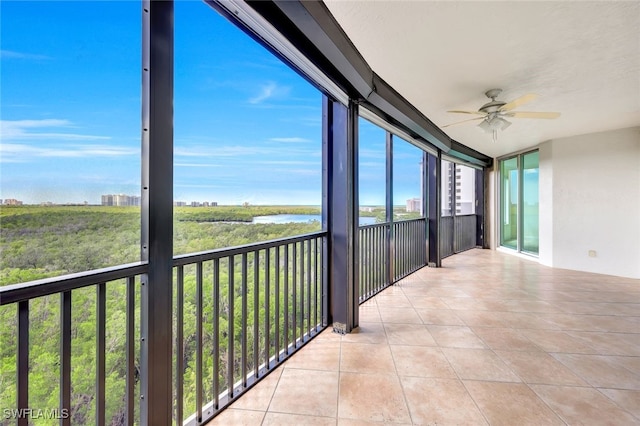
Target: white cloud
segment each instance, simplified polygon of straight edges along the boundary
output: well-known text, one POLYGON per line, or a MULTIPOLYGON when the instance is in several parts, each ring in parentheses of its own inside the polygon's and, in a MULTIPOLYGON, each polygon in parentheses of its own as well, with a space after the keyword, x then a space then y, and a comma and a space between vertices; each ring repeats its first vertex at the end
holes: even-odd
POLYGON ((289 94, 290 90, 290 87, 278 85, 276 82, 269 82, 266 84, 262 85, 258 94, 248 99, 249 104, 257 105, 261 104, 265 101, 274 98, 283 97, 289 94))
POLYGON ((304 138, 300 137, 274 137, 276 138, 271 138, 268 140, 273 142, 290 143, 307 143, 312 141, 309 139, 304 138))
POLYGON ((250 146, 238 146, 234 145, 220 146, 190 146, 174 147, 174 155, 184 157, 231 157, 252 155, 261 154, 268 154, 274 152, 271 150, 250 146))
POLYGON ((43 132, 33 131, 36 129, 75 128, 69 120, 59 119, 42 119, 40 120, 0 120, 0 137, 3 141, 14 140, 27 140, 31 139, 48 140, 71 140, 75 141, 80 140, 107 140, 112 139, 108 136, 103 136, 89 135, 77 133, 43 132))
POLYGON ((51 59, 51 57, 44 55, 27 53, 23 52, 19 52, 7 50, 0 50, 0 58, 5 59, 15 59, 38 60, 47 60, 51 59))
POLYGON ((274 165, 290 165, 313 166, 320 167, 320 162, 307 161, 297 160, 266 160, 262 161, 257 161, 250 164, 274 165))
POLYGON ((272 97, 277 88, 276 82, 271 82, 266 85, 263 85, 259 94, 249 99, 248 102, 252 104, 258 104, 272 97))
POLYGON ((174 166, 177 167, 183 167, 204 168, 212 168, 221 167, 220 165, 214 164, 191 163, 175 163, 174 166))
POLYGON ((24 162, 36 158, 85 158, 108 157, 118 157, 139 154, 139 149, 133 148, 103 145, 68 145, 53 147, 36 147, 24 144, 3 143, 0 146, 0 161, 6 163, 11 163, 24 162))

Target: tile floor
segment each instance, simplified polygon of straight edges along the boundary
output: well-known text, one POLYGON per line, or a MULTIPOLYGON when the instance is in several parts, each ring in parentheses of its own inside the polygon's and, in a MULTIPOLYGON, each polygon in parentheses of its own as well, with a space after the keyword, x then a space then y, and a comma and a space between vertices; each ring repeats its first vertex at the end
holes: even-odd
POLYGON ((443 260, 443 269, 423 268, 360 306, 360 328, 343 337, 328 330, 324 332, 208 424, 223 425, 317 425, 412 424, 435 425, 540 425, 547 424, 640 425, 640 280, 627 279, 544 267, 535 262, 489 250, 472 250, 443 260))

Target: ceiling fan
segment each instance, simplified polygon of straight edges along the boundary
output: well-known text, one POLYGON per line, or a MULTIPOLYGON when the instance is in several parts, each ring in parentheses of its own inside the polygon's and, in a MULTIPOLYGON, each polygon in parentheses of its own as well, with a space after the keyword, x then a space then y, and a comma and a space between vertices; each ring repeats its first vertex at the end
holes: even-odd
POLYGON ((502 89, 491 89, 484 93, 491 101, 480 107, 478 111, 454 110, 446 111, 452 113, 480 115, 481 116, 453 123, 442 126, 443 128, 468 122, 482 120, 479 125, 482 129, 493 134, 494 143, 497 139, 497 131, 507 129, 511 124, 505 117, 512 118, 554 119, 559 117, 561 113, 555 112, 534 112, 512 111, 514 109, 535 99, 538 96, 534 94, 526 94, 508 103, 496 99, 502 91, 502 89))

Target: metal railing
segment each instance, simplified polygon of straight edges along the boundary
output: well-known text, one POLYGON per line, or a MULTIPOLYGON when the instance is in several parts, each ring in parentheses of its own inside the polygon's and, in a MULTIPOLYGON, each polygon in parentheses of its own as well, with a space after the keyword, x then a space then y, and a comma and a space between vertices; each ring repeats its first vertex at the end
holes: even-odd
POLYGON ((390 285, 389 275, 389 240, 390 224, 387 222, 383 223, 363 226, 359 226, 359 302, 362 303, 390 285))
POLYGON ((442 216, 440 220, 440 238, 439 243, 440 245, 441 257, 444 258, 463 251, 476 247, 476 215, 460 215, 458 216, 442 216))
MULTIPOLYGON (((327 309, 326 274, 324 267, 326 256, 326 232, 319 232, 289 238, 174 257, 174 310, 173 314, 174 332, 174 420, 179 424, 203 424, 326 327, 327 309), (185 412, 194 414, 184 419, 185 412)), ((15 386, 17 397, 15 415, 19 424, 28 424, 30 414, 29 379, 32 369, 50 368, 46 359, 56 358, 59 365, 59 408, 50 407, 63 424, 82 423, 131 425, 138 421, 139 377, 140 336, 139 332, 141 275, 148 273, 148 264, 140 262, 132 264, 0 287, 0 306, 5 310, 15 305, 16 382, 4 385, 15 386), (41 306, 54 304, 57 295, 59 299, 59 336, 40 336, 30 331, 30 319, 41 306), (80 328, 95 341, 95 357, 89 361, 77 358, 78 350, 80 328), (48 351, 45 361, 32 359, 29 352, 33 345, 48 351), (84 381, 94 370, 93 385, 83 385, 83 394, 79 396, 79 376, 84 381), (125 336, 125 344, 114 344, 112 336, 125 336), (122 395, 110 395, 114 380, 122 395), (71 300, 90 300, 79 307, 71 300), (95 296, 84 294, 76 296, 76 292, 91 292, 93 287, 95 296), (119 407, 107 406, 107 400, 116 401, 119 407), (125 371, 114 379, 114 368, 125 371), (78 420, 78 406, 85 414, 78 420), (114 329, 113 323, 122 324, 122 329, 114 329)))
MULTIPOLYGON (((111 300, 107 300, 107 291, 113 296, 126 297, 124 354, 118 354, 124 360, 123 395, 125 409, 121 421, 129 425, 134 423, 135 385, 137 381, 135 324, 136 308, 136 288, 140 282, 139 277, 147 272, 147 265, 141 262, 115 267, 0 287, 0 306, 15 305, 17 310, 17 337, 16 374, 17 410, 13 412, 20 425, 30 423, 29 376, 34 366, 30 356, 30 347, 45 340, 58 341, 58 353, 48 347, 44 358, 57 357, 59 368, 59 408, 48 407, 51 414, 61 419, 62 425, 76 422, 77 409, 73 409, 72 399, 87 399, 91 407, 88 411, 94 411, 94 423, 100 425, 106 424, 106 338, 107 320, 115 311, 109 309, 111 300), (72 365, 73 361, 81 362, 72 351, 72 334, 79 333, 78 329, 89 326, 94 321, 95 363, 94 388, 91 395, 83 395, 80 386, 72 386, 72 368, 79 369, 86 375, 92 368, 86 365, 72 365), (59 295, 59 335, 57 339, 51 336, 31 336, 30 323, 32 305, 39 309, 43 304, 55 303, 54 295, 59 295), (87 306, 73 310, 72 296, 93 286, 96 298, 91 303, 92 312, 87 312, 87 306), (72 313, 75 320, 72 330, 72 313)), ((44 368, 53 368, 48 364, 44 368)), ((84 422, 92 422, 85 418, 84 422)))
POLYGON ((362 303, 367 300, 393 283, 426 265, 426 219, 421 218, 404 221, 393 222, 393 238, 390 243, 391 224, 387 222, 359 227, 359 302, 362 303))
POLYGON ((454 247, 453 249, 455 253, 471 249, 476 247, 476 215, 462 215, 460 216, 455 216, 454 221, 454 247))
MULTIPOLYGON (((327 232, 318 232, 294 237, 179 256, 173 259, 174 283, 174 385, 174 418, 177 423, 202 425, 327 326, 327 232), (184 419, 184 412, 193 414, 184 419)), ((59 414, 68 416, 61 423, 71 424, 77 388, 72 382, 72 369, 80 368, 72 353, 72 342, 76 338, 72 326, 74 292, 95 290, 95 297, 91 305, 95 344, 95 368, 93 392, 86 396, 97 425, 108 424, 106 401, 107 332, 111 315, 123 315, 110 298, 114 295, 124 307, 124 342, 120 347, 122 404, 118 414, 121 423, 132 425, 137 419, 139 336, 136 325, 139 320, 141 276, 148 273, 148 264, 141 262, 132 264, 0 287, 0 306, 16 305, 16 380, 17 410, 29 410, 29 373, 33 363, 30 357, 30 307, 59 295, 59 333, 56 352, 59 360, 59 414)), ((426 262, 426 220, 420 219, 363 226, 359 228, 359 299, 361 303, 396 281, 424 266, 426 262), (390 244, 389 235, 393 234, 393 249, 390 244)), ((475 215, 441 218, 441 250, 449 250, 449 254, 475 246, 475 215)))
POLYGON ((320 232, 295 237, 237 247, 179 256, 174 259, 176 286, 176 317, 177 329, 175 334, 176 382, 175 417, 182 420, 185 409, 185 371, 195 372, 195 381, 188 384, 191 389, 195 389, 195 397, 188 411, 195 413, 184 420, 184 424, 203 424, 229 404, 326 327, 326 274, 323 267, 325 257, 326 233, 320 232), (190 323, 196 323, 191 335, 185 335, 184 326, 190 323), (192 312, 185 312, 185 306, 193 306, 192 312))
POLYGON ((440 253, 440 257, 443 258, 453 255, 455 253, 454 248, 453 239, 454 241, 454 216, 442 216, 440 219, 440 230, 439 237, 440 253))
POLYGON ((394 262, 394 282, 414 272, 420 268, 426 265, 426 219, 421 218, 404 221, 393 222, 394 262))

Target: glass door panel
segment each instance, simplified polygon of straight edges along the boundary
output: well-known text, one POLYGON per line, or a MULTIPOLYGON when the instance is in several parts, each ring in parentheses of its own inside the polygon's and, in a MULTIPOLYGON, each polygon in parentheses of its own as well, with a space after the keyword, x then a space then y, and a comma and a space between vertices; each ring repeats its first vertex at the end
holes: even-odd
POLYGON ((500 204, 500 245, 518 250, 518 208, 519 190, 518 177, 518 157, 513 158, 501 161, 500 168, 501 191, 500 204))
POLYGON ((523 155, 522 160, 522 239, 521 250, 529 253, 538 254, 539 244, 539 155, 537 151, 523 155))

